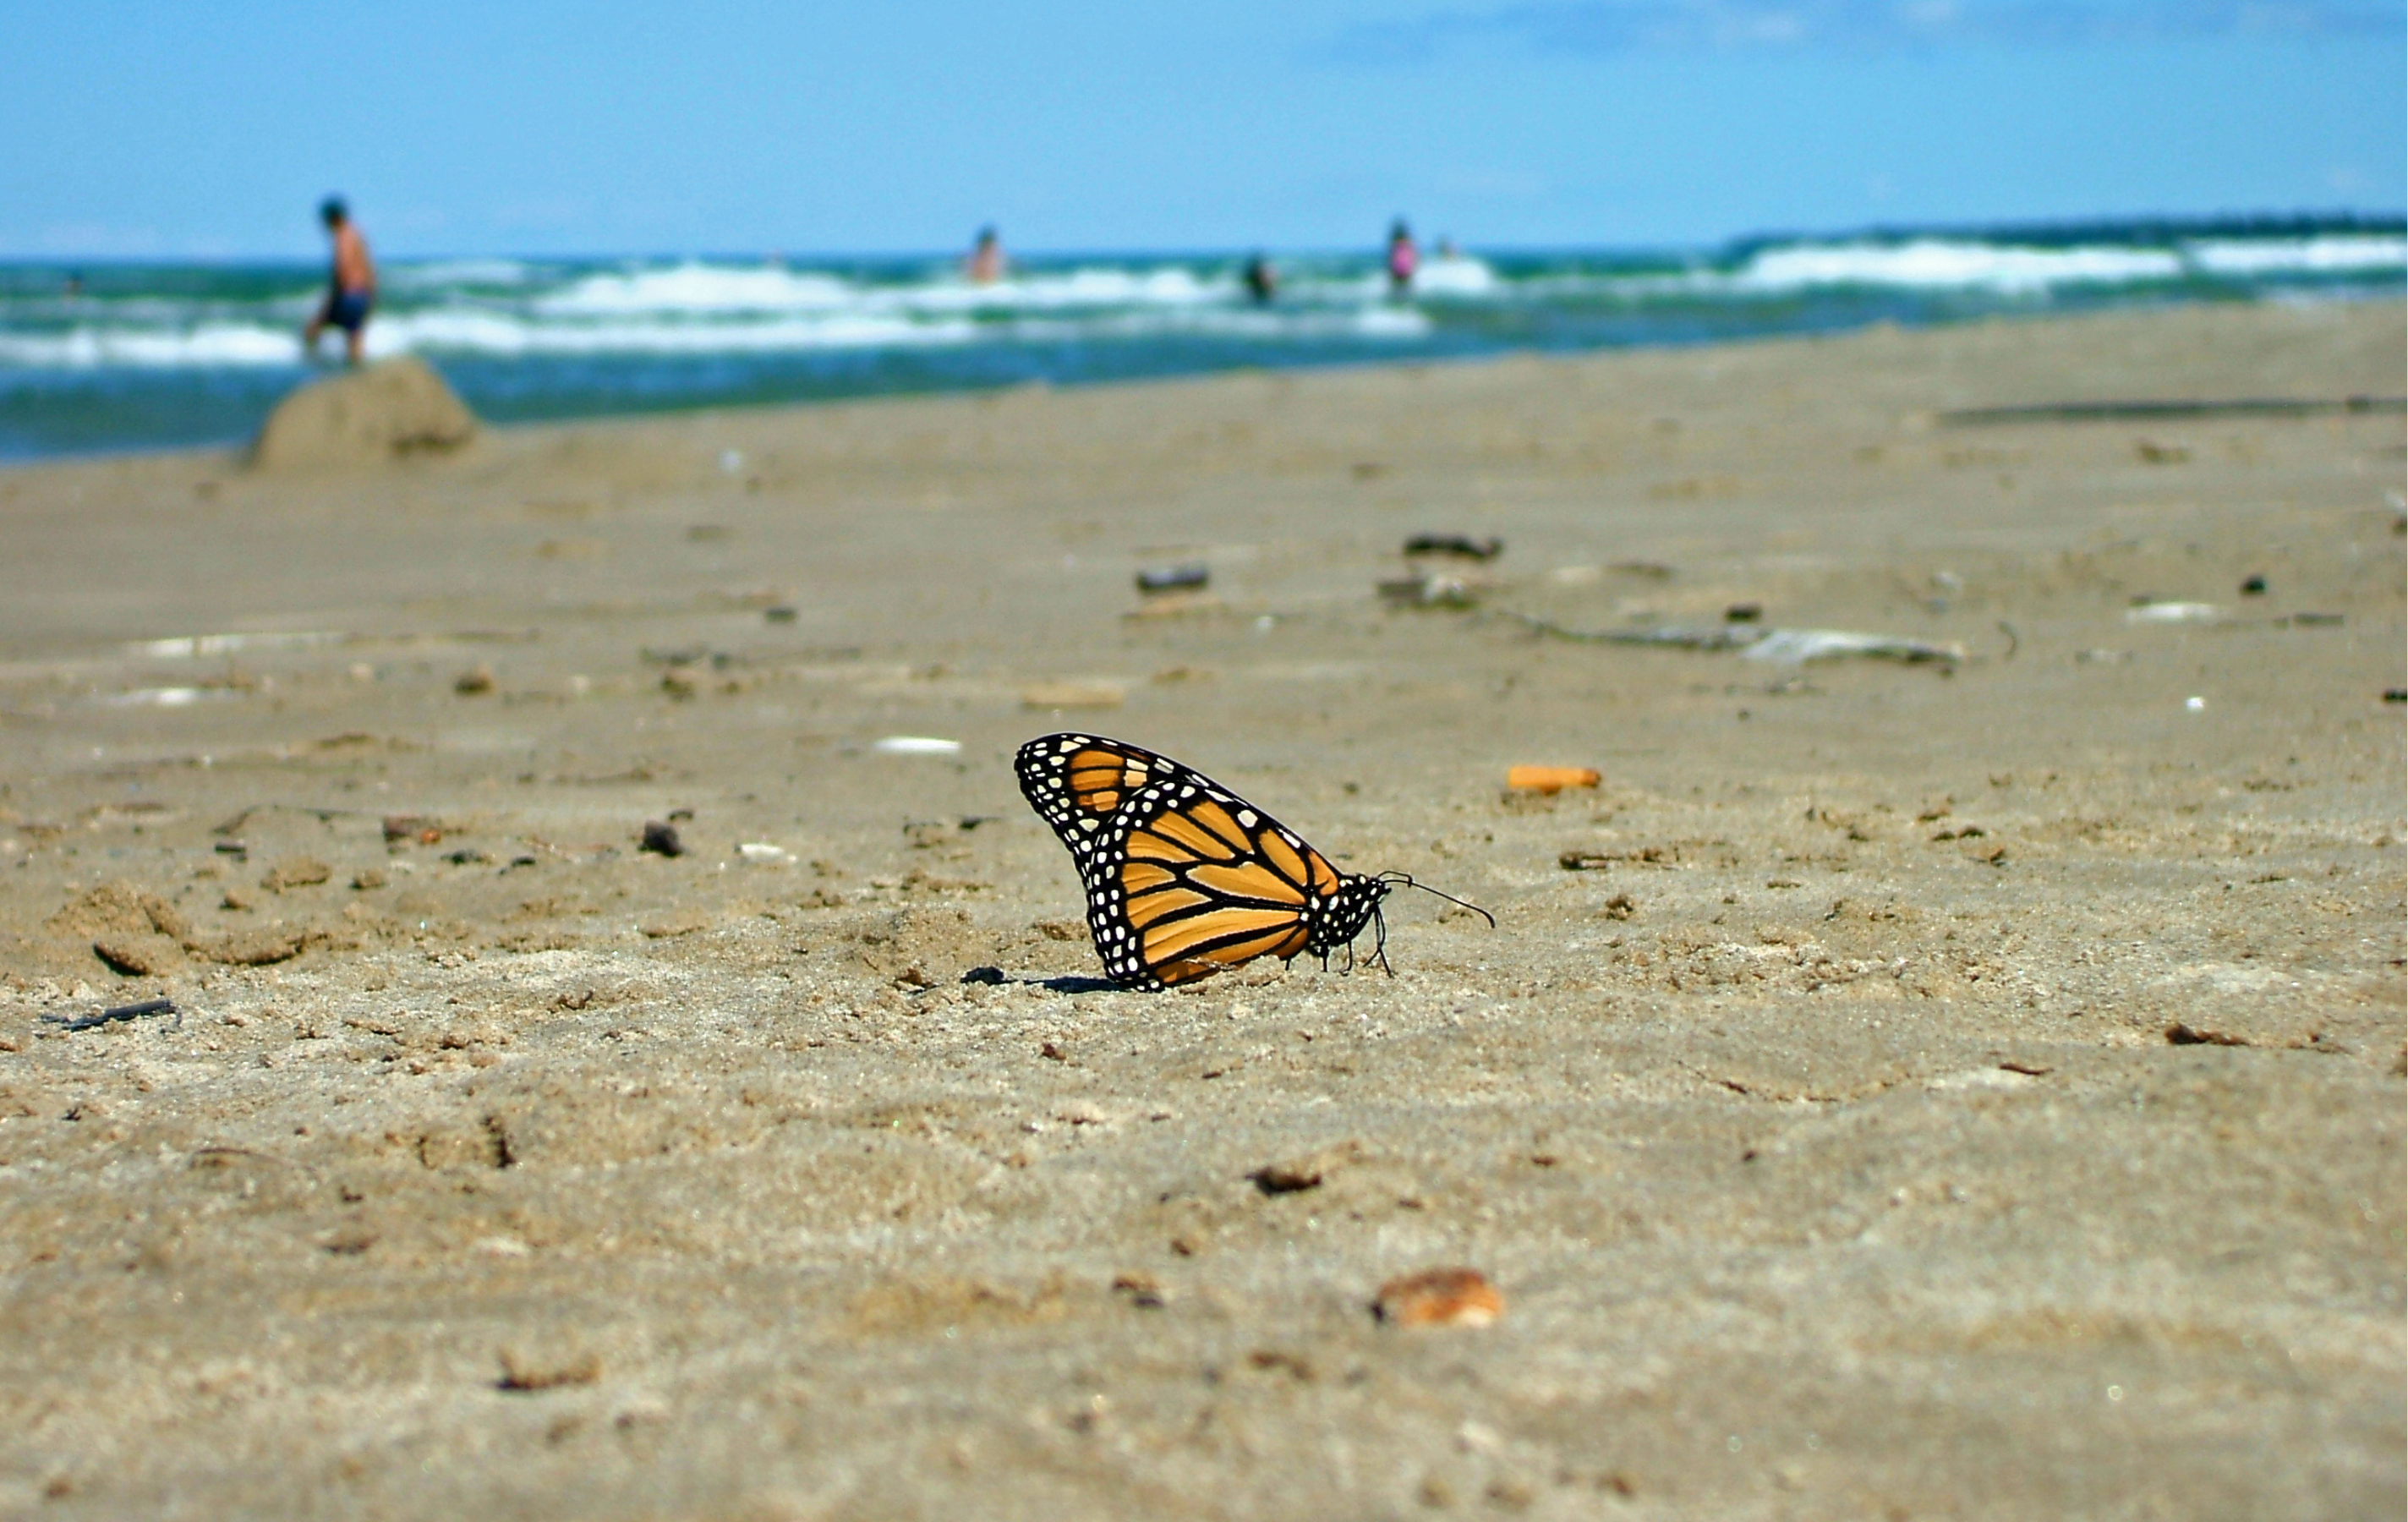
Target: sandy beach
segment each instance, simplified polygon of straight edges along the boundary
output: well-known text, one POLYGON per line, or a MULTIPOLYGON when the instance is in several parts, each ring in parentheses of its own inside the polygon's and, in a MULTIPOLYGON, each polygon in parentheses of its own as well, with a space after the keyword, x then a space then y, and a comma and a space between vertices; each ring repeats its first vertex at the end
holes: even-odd
POLYGON ((2408 353, 2398 303, 2218 306, 1678 351, 1199 380, 489 430, 462 451, 365 473, 261 473, 221 452, 72 462, 0 474, 0 1515, 64 1517, 2375 1517, 2408 1507, 2403 941, 2403 459, 2398 409, 1961 420, 1960 410, 2128 400, 2397 397, 2408 353), (1015 747, 1068 727, 1128 739, 1210 772, 1355 871, 1404 869, 1498 917, 1401 893, 1388 908, 1388 974, 1270 962, 1164 995, 1099 989, 1072 863, 1014 786, 1015 747), (1396 1327, 1369 1310, 1391 1276, 1459 1265, 1486 1274, 1506 1306, 1492 1327, 1396 1327), (1758 629, 1876 634, 1933 657, 1781 660, 1809 642, 1690 648, 1758 629), (1494 560, 1424 559, 1421 595, 1383 596, 1424 533, 1501 538, 1494 560), (1595 789, 1510 793, 1520 764, 1596 768, 1595 789), (1148 597, 1136 574, 1192 562, 1207 588, 1148 597), (62 1021, 158 997, 178 1012, 71 1029, 62 1021), (682 855, 638 849, 648 821, 674 826, 682 855), (1690 646, 1567 638, 1670 629, 1690 646))

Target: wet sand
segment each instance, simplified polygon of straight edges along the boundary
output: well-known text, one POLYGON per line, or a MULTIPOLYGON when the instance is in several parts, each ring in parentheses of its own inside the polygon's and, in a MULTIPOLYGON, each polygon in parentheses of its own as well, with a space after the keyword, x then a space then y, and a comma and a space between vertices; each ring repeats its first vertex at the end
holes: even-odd
POLYGON ((215 454, 59 465, 0 475, 0 1509, 43 1516, 1154 1517, 2398 1516, 2403 1480, 2403 854, 2401 425, 2398 412, 1952 424, 1948 409, 2086 400, 2398 395, 2403 313, 2386 305, 2189 309, 1690 351, 892 402, 518 430, 369 476, 262 477, 215 454), (1161 996, 1097 990, 1069 859, 1017 796, 1009 758, 1031 735, 1075 726, 1136 739, 1234 785, 1354 870, 1398 868, 1495 912, 1498 928, 1425 895, 1391 900, 1387 975, 1271 963, 1161 996), (1550 638, 1553 628, 1840 628, 1959 647, 1962 660, 1781 662, 1550 638), (1367 1309, 1392 1274, 1460 1264, 1486 1273, 1507 1302, 1494 1327, 1399 1328, 1367 1309), (1497 560, 1443 564, 1471 607, 1383 602, 1410 534, 1499 536, 1497 560), (1597 789, 1509 795, 1512 764, 1596 767, 1597 789), (158 995, 181 1012, 72 1032, 51 1021, 158 995), (1203 561, 1205 594, 1142 598, 1136 571, 1203 561), (1267 1193, 1255 1171, 1300 1160, 1318 1185, 1267 1193), (895 734, 957 739, 956 755, 882 754, 895 734), (684 855, 638 851, 646 821, 674 824, 684 855))

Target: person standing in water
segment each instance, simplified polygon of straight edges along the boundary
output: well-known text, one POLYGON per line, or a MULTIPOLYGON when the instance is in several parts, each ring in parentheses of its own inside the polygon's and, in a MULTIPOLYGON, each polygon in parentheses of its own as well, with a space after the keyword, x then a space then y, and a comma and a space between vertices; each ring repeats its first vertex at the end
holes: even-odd
POLYGON ((329 288, 322 307, 304 330, 304 351, 314 358, 320 337, 328 326, 341 327, 345 335, 347 362, 356 366, 363 359, 363 334, 376 294, 376 273, 366 240, 349 216, 348 208, 341 197, 329 197, 320 208, 321 219, 333 244, 329 288))
POLYGON ((1242 279, 1249 294, 1256 305, 1267 306, 1276 297, 1278 283, 1277 272, 1265 254, 1258 251, 1252 255, 1244 267, 1242 279))
POLYGON ((965 261, 965 273, 970 282, 976 284, 993 284, 1004 278, 1008 268, 1008 263, 1000 245, 998 233, 992 224, 980 229, 971 252, 965 261))
POLYGON ((1388 242, 1386 264, 1392 295, 1400 297, 1409 292, 1419 265, 1419 253, 1406 221, 1399 217, 1393 223, 1388 242))

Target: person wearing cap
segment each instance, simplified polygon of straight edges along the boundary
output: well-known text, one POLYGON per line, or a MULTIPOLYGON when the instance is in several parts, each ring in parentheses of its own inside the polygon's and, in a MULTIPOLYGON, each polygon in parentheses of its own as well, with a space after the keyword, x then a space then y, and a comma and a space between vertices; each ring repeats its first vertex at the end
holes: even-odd
POLYGON ((321 336, 329 325, 344 330, 348 363, 357 366, 363 359, 363 335, 376 294, 376 273, 367 247, 341 197, 330 197, 321 205, 320 217, 333 243, 329 287, 323 302, 304 331, 304 350, 314 357, 321 336))

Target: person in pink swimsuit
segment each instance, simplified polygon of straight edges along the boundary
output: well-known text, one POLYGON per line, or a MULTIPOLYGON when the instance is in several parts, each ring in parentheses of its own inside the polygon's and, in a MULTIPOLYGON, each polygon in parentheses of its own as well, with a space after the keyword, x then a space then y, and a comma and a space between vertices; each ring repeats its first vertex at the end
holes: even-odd
POLYGON ((1400 217, 1393 224, 1389 237, 1386 259, 1386 267, 1390 281, 1392 295, 1401 296, 1409 291, 1419 264, 1418 251, 1406 222, 1400 217))

